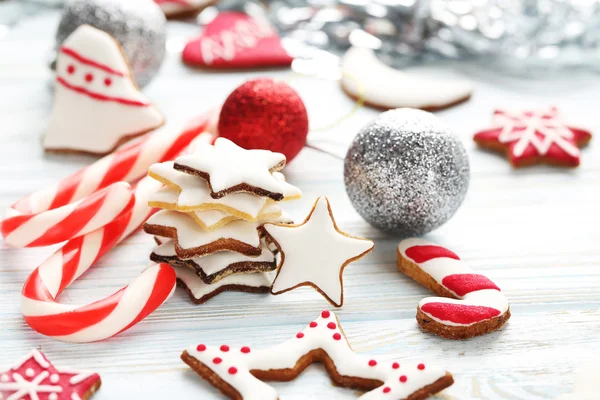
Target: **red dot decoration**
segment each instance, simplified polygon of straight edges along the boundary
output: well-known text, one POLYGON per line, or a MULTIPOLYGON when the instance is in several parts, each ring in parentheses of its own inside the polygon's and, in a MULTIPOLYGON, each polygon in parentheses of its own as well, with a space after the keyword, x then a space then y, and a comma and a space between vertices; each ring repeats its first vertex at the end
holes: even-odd
POLYGON ((399 381, 403 383, 407 382, 408 378, 407 380, 407 376, 403 375, 401 377, 400 375, 399 381))
POLYGON ((421 364, 418 364, 417 368, 420 370, 424 370, 425 369, 425 365, 423 363, 419 363, 421 364))
POLYGON ((312 328, 314 328, 318 326, 317 322, 313 321, 308 325, 312 328))
POLYGON ((240 349, 240 351, 245 354, 246 354, 250 353, 251 349, 247 346, 245 346, 240 349))
POLYGON ((91 82, 93 79, 93 75, 90 73, 89 73, 85 75, 85 81, 87 82, 91 82))
POLYGON ((215 357, 213 360, 213 363, 216 364, 220 364, 222 361, 223 360, 219 357, 215 357))
POLYGON ((235 375, 238 371, 236 367, 231 367, 228 369, 228 373, 232 375, 235 375))
POLYGON ((330 316, 330 312, 326 310, 327 311, 322 311, 321 315, 323 319, 324 318, 329 318, 330 316))
POLYGON ((336 329, 336 327, 337 327, 335 323, 331 322, 327 324, 327 327, 330 329, 336 329))
POLYGON ((198 350, 196 351, 202 352, 206 350, 206 345, 202 344, 199 344, 196 349, 198 350))
POLYGON ((377 365, 377 361, 375 360, 370 360, 368 363, 369 366, 373 366, 372 367, 377 365))
POLYGON ((229 346, 225 345, 222 345, 220 348, 221 351, 224 352, 228 352, 230 350, 229 346))
POLYGON ((75 67, 73 65, 69 65, 67 68, 67 73, 69 74, 73 74, 75 71, 75 67))
POLYGON ((333 335, 333 339, 335 340, 339 340, 341 339, 341 335, 340 333, 336 333, 333 335))
POLYGON ((383 389, 383 393, 387 393, 391 392, 391 388, 387 387, 384 387, 383 389))
POLYGON ((299 339, 304 337, 304 333, 300 332, 298 333, 297 333, 296 337, 299 338, 299 339))
POLYGON ((394 369, 396 369, 400 368, 400 364, 396 362, 395 361, 392 365, 393 370, 394 369))
POLYGON ((109 86, 113 83, 112 82, 111 78, 108 78, 108 77, 104 79, 104 82, 105 86, 109 86))

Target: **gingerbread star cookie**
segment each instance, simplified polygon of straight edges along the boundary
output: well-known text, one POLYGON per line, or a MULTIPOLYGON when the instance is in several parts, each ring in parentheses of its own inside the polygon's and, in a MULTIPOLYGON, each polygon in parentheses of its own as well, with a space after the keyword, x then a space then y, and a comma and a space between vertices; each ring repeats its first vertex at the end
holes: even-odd
POLYGON ((265 224, 262 228, 281 253, 281 257, 277 274, 271 290, 271 294, 281 294, 301 286, 312 286, 318 291, 332 304, 337 307, 341 307, 343 303, 343 291, 342 274, 345 267, 350 263, 359 259, 371 251, 374 246, 372 241, 365 239, 351 236, 339 230, 335 222, 328 199, 321 196, 315 203, 306 220, 301 224, 297 225, 265 224))
POLYGON ((34 348, 25 358, 18 362, 8 370, 0 372, 0 399, 13 400, 21 399, 54 400, 87 400, 101 387, 101 380, 99 374, 88 372, 76 372, 69 370, 60 370, 53 366, 43 353, 34 348))
POLYGON ((332 381, 339 386, 368 391, 358 398, 365 400, 398 400, 403 399, 422 400, 452 385, 454 380, 451 374, 443 370, 424 363, 413 364, 392 360, 383 360, 355 353, 351 348, 336 316, 331 311, 323 311, 320 316, 303 330, 287 341, 269 348, 257 349, 246 346, 235 348, 225 344, 214 346, 199 344, 188 348, 181 357, 197 374, 218 389, 229 398, 240 400, 275 400, 279 398, 275 388, 262 381, 289 381, 294 379, 311 364, 318 362, 323 364, 332 381))
POLYGON ((492 127, 475 133, 474 140, 480 147, 506 153, 511 164, 515 167, 520 167, 540 163, 569 167, 577 167, 580 163, 580 147, 587 145, 593 135, 587 130, 568 125, 561 121, 556 108, 546 110, 514 112, 498 110, 494 112, 492 127))
POLYGON ((253 257, 246 256, 240 253, 228 251, 219 252, 202 257, 198 257, 186 260, 181 260, 176 253, 173 240, 168 240, 157 247, 151 254, 150 259, 155 262, 162 262, 173 266, 184 267, 192 271, 206 284, 212 284, 232 274, 243 274, 272 271, 276 269, 276 265, 275 258, 272 252, 263 244, 260 255, 253 257))
MULTIPOLYGON (((211 196, 216 199, 221 198, 231 193, 248 192, 278 201, 284 199, 284 194, 289 185, 277 179, 272 173, 279 171, 285 166, 286 160, 285 155, 265 150, 246 150, 238 146, 226 138, 217 138, 214 145, 206 144, 199 145, 193 154, 182 156, 176 159, 174 166, 176 170, 201 177, 207 181, 211 191, 211 196)), ((300 193, 298 189, 298 195, 293 197, 299 197, 300 193)))

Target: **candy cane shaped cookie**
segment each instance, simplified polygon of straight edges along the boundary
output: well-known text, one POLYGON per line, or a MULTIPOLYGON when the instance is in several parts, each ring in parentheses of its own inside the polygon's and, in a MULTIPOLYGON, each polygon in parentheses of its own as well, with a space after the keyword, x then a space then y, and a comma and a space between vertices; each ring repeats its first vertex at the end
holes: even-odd
POLYGON ((400 241, 397 251, 398 259, 398 268, 405 274, 442 297, 431 297, 421 300, 417 309, 417 321, 423 329, 449 339, 464 339, 492 332, 503 326, 510 317, 508 300, 497 286, 485 276, 475 272, 452 251, 422 239, 413 238, 400 241))

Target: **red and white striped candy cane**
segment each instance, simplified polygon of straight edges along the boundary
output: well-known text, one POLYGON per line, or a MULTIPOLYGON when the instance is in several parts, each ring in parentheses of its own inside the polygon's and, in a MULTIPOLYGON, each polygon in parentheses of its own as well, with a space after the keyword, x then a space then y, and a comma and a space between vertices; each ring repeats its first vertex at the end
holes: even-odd
POLYGON ((429 297, 422 300, 418 306, 417 319, 422 328, 447 338, 462 339, 487 333, 499 329, 510 317, 508 300, 497 285, 485 276, 474 271, 452 251, 422 239, 412 238, 401 241, 398 246, 398 265, 400 270, 423 285, 429 288, 442 297, 429 297))
MULTIPOLYGON (((176 277, 171 267, 163 264, 150 266, 130 285, 106 298, 87 305, 65 305, 57 302, 56 298, 97 260, 141 225, 153 212, 147 204, 149 195, 160 187, 159 183, 149 178, 142 179, 132 192, 128 184, 119 180, 135 181, 144 175, 151 164, 174 158, 199 134, 209 128, 211 115, 207 116, 181 132, 174 132, 167 127, 149 137, 127 146, 70 176, 51 188, 35 193, 17 202, 11 209, 2 225, 2 232, 8 244, 24 246, 40 246, 70 240, 45 261, 29 276, 22 291, 22 311, 26 321, 34 330, 63 341, 86 342, 101 340, 115 335, 133 326, 167 300, 174 290, 176 277)), ((206 134, 205 139, 212 140, 212 134, 206 134)))

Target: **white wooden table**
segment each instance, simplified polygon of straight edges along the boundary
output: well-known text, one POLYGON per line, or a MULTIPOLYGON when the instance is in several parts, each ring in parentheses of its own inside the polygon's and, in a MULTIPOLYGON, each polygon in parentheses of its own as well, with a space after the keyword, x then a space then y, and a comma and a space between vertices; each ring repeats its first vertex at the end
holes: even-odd
MULTIPOLYGON (((336 312, 354 349, 386 357, 439 363, 454 374, 456 382, 439 399, 548 399, 570 390, 576 368, 600 356, 600 148, 597 137, 583 153, 583 165, 575 171, 538 166, 513 172, 503 158, 478 151, 469 138, 475 130, 486 125, 495 106, 558 105, 566 114, 600 132, 598 79, 582 77, 535 83, 496 77, 471 68, 466 72, 477 80, 477 90, 471 102, 438 114, 458 132, 469 152, 472 174, 470 190, 464 204, 453 219, 427 237, 454 250, 504 289, 511 302, 512 318, 501 331, 466 341, 449 341, 421 332, 414 319, 417 302, 429 293, 395 269, 397 239, 373 229, 355 213, 345 193, 341 160, 307 148, 285 169, 288 179, 303 190, 304 198, 286 207, 300 221, 317 195, 329 196, 340 228, 376 241, 375 252, 345 269, 345 306, 336 312)), ((103 385, 95 400, 134 398, 222 398, 180 361, 179 355, 186 346, 197 343, 264 346, 287 339, 329 306, 323 298, 308 287, 280 296, 224 293, 202 305, 194 306, 181 290, 146 320, 120 336, 100 343, 77 345, 58 342, 35 333, 24 322, 19 309, 20 290, 28 274, 55 249, 11 249, 4 246, 0 249, 0 365, 7 366, 34 347, 42 349, 55 364, 94 370, 102 375, 103 385)), ((15 200, 58 179, 93 161, 88 157, 43 154, 40 144, 51 104, 51 75, 45 66, 59 14, 51 12, 25 20, 0 41, 0 209, 5 209, 15 200)), ((169 118, 188 118, 222 101, 232 89, 248 78, 265 73, 204 73, 185 68, 180 62, 177 48, 198 29, 191 24, 169 23, 169 54, 159 75, 145 91, 169 118)), ((103 259, 62 296, 62 301, 88 302, 114 292, 139 274, 154 243, 149 236, 139 232, 103 259)), ((304 79, 292 81, 306 101, 313 126, 322 126, 353 107, 335 83, 304 79)), ((357 397, 353 391, 333 387, 321 366, 312 366, 293 383, 274 383, 283 399, 349 399, 357 397)), ((314 139, 325 141, 341 154, 359 128, 378 113, 364 108, 346 122, 314 139)), ((290 73, 282 71, 267 74, 287 78, 290 73)))

